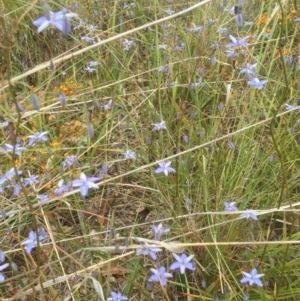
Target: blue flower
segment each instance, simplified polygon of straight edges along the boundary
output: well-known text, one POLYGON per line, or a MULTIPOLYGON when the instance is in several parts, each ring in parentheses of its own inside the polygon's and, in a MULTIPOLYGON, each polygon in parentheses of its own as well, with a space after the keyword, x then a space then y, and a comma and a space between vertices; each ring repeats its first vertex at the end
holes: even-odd
POLYGON ((260 90, 262 89, 267 82, 267 80, 259 80, 256 76, 255 78, 249 81, 248 80, 248 85, 252 86, 260 90))
POLYGON ((165 123, 165 121, 161 121, 160 123, 153 124, 154 126, 152 130, 153 131, 157 131, 165 129, 163 130, 166 130, 167 129, 165 123))
POLYGON ((66 13, 67 11, 65 8, 60 11, 56 12, 53 12, 49 10, 47 14, 45 11, 46 15, 47 16, 43 16, 34 21, 33 22, 34 25, 38 27, 38 33, 42 32, 43 30, 47 28, 50 24, 53 25, 65 35, 67 36, 69 34, 70 26, 70 19, 77 16, 77 14, 73 13, 66 13))
POLYGON ((40 227, 37 230, 37 232, 33 231, 30 231, 27 239, 21 243, 21 246, 25 246, 26 253, 29 254, 31 253, 32 249, 32 248, 36 247, 37 243, 37 234, 38 236, 38 241, 41 242, 41 241, 46 239, 48 236, 45 232, 44 228, 40 227))
POLYGON ((168 177, 168 173, 172 173, 174 172, 175 174, 175 169, 171 167, 170 168, 171 162, 171 161, 166 162, 165 161, 158 163, 159 167, 155 170, 155 173, 164 173, 166 177, 167 175, 168 177))
POLYGON ((228 212, 233 211, 238 211, 238 208, 235 206, 235 202, 227 203, 229 202, 224 202, 224 211, 228 212))
MULTIPOLYGON (((0 271, 1 271, 8 267, 9 265, 9 263, 5 263, 5 264, 0 265, 0 271)), ((1 273, 0 274, 0 283, 1 283, 5 280, 5 276, 1 273)))
POLYGON ((70 191, 70 187, 68 185, 64 184, 64 180, 60 180, 58 183, 57 187, 54 192, 55 196, 60 196, 64 193, 70 191))
POLYGON ((231 39, 232 43, 227 44, 226 47, 229 48, 234 48, 239 47, 246 48, 248 47, 248 43, 245 41, 248 37, 247 35, 246 37, 239 39, 237 39, 231 35, 229 35, 230 39, 231 39))
POLYGON ((0 128, 4 128, 4 127, 8 126, 9 123, 6 121, 2 121, 4 122, 0 122, 0 128))
POLYGON ((81 39, 86 41, 86 42, 90 44, 94 44, 95 43, 95 39, 93 37, 83 36, 82 35, 81 39))
POLYGON ((38 178, 39 178, 38 176, 30 175, 29 177, 24 179, 24 185, 27 186, 31 186, 35 184, 39 183, 38 178))
POLYGON ((158 248, 152 248, 148 247, 148 243, 146 241, 145 246, 146 247, 141 247, 137 248, 136 253, 136 255, 149 255, 154 261, 155 259, 156 261, 157 257, 156 253, 162 251, 162 249, 158 248))
POLYGON ((194 23, 193 26, 191 28, 187 29, 187 32, 190 33, 195 32, 202 33, 204 29, 204 28, 203 26, 199 26, 197 27, 194 23))
POLYGON ((107 111, 112 108, 114 104, 113 103, 111 98, 110 101, 105 105, 103 105, 104 110, 107 111))
POLYGON ((163 286, 165 286, 167 283, 167 278, 173 277, 171 273, 166 272, 166 268, 165 267, 161 267, 157 270, 151 267, 150 271, 154 274, 151 276, 150 277, 148 281, 151 283, 154 282, 158 282, 163 286))
POLYGON ((170 268, 171 270, 178 269, 179 267, 181 275, 182 274, 184 274, 186 269, 188 269, 194 271, 196 268, 193 263, 189 262, 193 259, 194 255, 187 256, 187 255, 183 253, 181 256, 178 255, 174 253, 172 253, 173 257, 177 260, 175 262, 171 264, 170 268))
POLYGON ((158 226, 152 226, 152 232, 154 236, 154 240, 159 241, 160 241, 162 233, 163 234, 165 234, 170 232, 170 229, 169 228, 165 228, 161 225, 163 224, 162 223, 158 224, 158 226))
POLYGON ((101 65, 96 61, 90 61, 88 64, 89 67, 95 67, 99 65, 101 65))
POLYGON ((175 11, 174 11, 169 8, 164 10, 168 15, 170 15, 174 14, 175 11))
POLYGON ((50 195, 45 194, 43 195, 37 195, 37 199, 38 198, 40 202, 44 202, 50 199, 49 196, 50 195))
POLYGON ((239 14, 236 14, 236 23, 238 27, 242 27, 243 25, 243 15, 241 13, 237 13, 239 14))
POLYGON ((258 274, 256 269, 255 268, 251 270, 250 273, 243 272, 241 273, 245 276, 241 279, 241 281, 239 282, 244 283, 248 282, 250 286, 251 285, 256 284, 258 286, 262 287, 263 285, 262 281, 259 278, 263 277, 266 274, 258 274))
POLYGON ((112 296, 108 298, 107 301, 124 301, 129 299, 125 296, 119 293, 118 293, 112 291, 110 295, 112 296))
POLYGON ((83 197, 85 197, 88 193, 89 188, 93 188, 97 189, 99 188, 97 184, 93 183, 100 180, 99 178, 95 177, 85 177, 87 176, 83 173, 80 174, 80 179, 73 180, 72 183, 73 188, 78 187, 80 188, 80 192, 83 197))
POLYGON ((62 164, 64 168, 66 167, 70 168, 76 161, 76 156, 74 155, 69 155, 71 156, 67 156, 63 162, 62 164))
POLYGON ((286 108, 286 112, 287 111, 291 110, 295 108, 295 106, 287 104, 285 104, 286 108))
POLYGON ((158 50, 166 50, 168 47, 168 45, 166 44, 159 44, 158 46, 158 50))
POLYGON ((121 154, 124 155, 124 156, 126 160, 135 159, 136 157, 136 153, 133 151, 128 150, 125 152, 121 154))
POLYGON ((4 263, 5 259, 5 254, 1 249, 0 252, 0 262, 1 264, 4 263))
POLYGON ((48 132, 47 131, 45 132, 41 132, 43 133, 37 132, 32 135, 27 136, 30 140, 29 139, 28 145, 31 146, 37 142, 41 142, 39 141, 45 142, 49 139, 45 136, 48 132))
POLYGON ((136 46, 136 44, 134 40, 123 39, 125 40, 122 42, 123 46, 123 51, 126 52, 130 50, 131 48, 136 46))
POLYGON ((247 219, 252 218, 250 219, 256 220, 258 219, 256 213, 252 211, 247 211, 249 212, 245 212, 240 215, 240 217, 246 218, 247 219))
POLYGON ((250 76, 249 75, 254 77, 256 76, 255 67, 258 65, 256 64, 251 64, 247 63, 247 66, 240 71, 240 74, 245 74, 246 76, 250 76))
POLYGON ((15 151, 15 155, 19 156, 21 155, 21 151, 25 149, 26 148, 21 146, 23 145, 19 144, 16 144, 14 149, 14 146, 9 144, 5 144, 4 147, 4 149, 8 152, 13 152, 13 150, 15 151))
POLYGON ((86 68, 85 66, 84 71, 91 73, 97 70, 95 70, 95 69, 90 67, 90 66, 87 67, 86 68))
MULTIPOLYGON (((0 179, 0 185, 3 185, 6 181, 10 180, 16 175, 15 170, 16 169, 12 168, 4 174, 0 179)), ((22 173, 22 171, 17 171, 18 175, 21 175, 22 173)))

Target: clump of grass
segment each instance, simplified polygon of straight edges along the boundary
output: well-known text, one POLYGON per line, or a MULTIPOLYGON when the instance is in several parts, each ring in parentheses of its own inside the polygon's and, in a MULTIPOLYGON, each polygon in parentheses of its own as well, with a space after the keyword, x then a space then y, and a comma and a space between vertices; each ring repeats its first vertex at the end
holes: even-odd
POLYGON ((78 15, 69 20, 65 10, 58 22, 71 22, 71 32, 55 23, 39 33, 31 23, 44 13, 61 11, 63 7, 58 3, 41 1, 41 6, 18 0, 3 2, 1 9, 3 30, 0 36, 3 50, 0 57, 1 161, 0 284, 2 300, 28 299, 71 300, 239 300, 299 300, 297 244, 298 236, 298 146, 299 118, 298 98, 300 61, 297 47, 299 38, 296 8, 286 3, 253 1, 245 4, 240 1, 235 9, 238 17, 232 11, 233 2, 218 4, 208 1, 187 12, 185 2, 140 1, 135 3, 109 1, 100 8, 95 4, 70 4, 67 11, 78 15), (182 12, 177 18, 171 14, 182 12))

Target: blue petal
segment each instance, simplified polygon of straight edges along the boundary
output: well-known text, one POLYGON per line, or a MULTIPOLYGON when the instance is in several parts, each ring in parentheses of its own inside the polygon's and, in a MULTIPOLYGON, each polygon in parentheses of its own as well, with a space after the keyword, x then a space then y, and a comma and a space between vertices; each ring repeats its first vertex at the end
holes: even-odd
POLYGON ((44 22, 48 21, 46 17, 44 16, 41 17, 37 19, 38 20, 33 21, 33 24, 38 27, 41 26, 44 22))

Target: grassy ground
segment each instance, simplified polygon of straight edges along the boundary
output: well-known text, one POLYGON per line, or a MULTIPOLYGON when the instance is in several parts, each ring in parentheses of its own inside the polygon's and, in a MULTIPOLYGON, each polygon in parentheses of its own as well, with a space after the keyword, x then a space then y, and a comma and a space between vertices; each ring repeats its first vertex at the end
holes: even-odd
POLYGON ((48 1, 51 11, 59 11, 64 7, 78 15, 71 19, 71 31, 67 37, 53 25, 38 33, 32 22, 45 13, 37 1, 0 0, 1 23, 0 46, 1 174, 0 265, 0 300, 146 300, 300 300, 299 219, 299 114, 300 86, 299 26, 296 0, 260 1, 208 1, 201 7, 197 1, 161 1, 138 0, 134 3, 119 1, 48 1), (194 255, 183 273, 174 268, 175 256, 194 255), (172 275, 165 284, 163 275, 153 278, 153 271, 163 267, 172 275), (161 224, 169 230, 158 240, 152 228, 161 224), (244 273, 254 269, 263 276, 251 282, 244 273), (159 173, 160 162, 171 162, 169 174, 159 173), (250 83, 254 78, 268 81, 259 89, 250 83), (200 7, 176 17, 172 16, 196 4, 200 7), (89 190, 77 180, 90 176, 89 190), (241 5, 243 21, 238 27, 240 8, 229 11, 235 5, 241 5), (46 132, 40 141, 31 136, 37 132, 46 132), (248 45, 229 45, 242 38, 248 45), (256 65, 242 74, 247 64, 256 65), (112 291, 127 297, 111 295, 112 291))

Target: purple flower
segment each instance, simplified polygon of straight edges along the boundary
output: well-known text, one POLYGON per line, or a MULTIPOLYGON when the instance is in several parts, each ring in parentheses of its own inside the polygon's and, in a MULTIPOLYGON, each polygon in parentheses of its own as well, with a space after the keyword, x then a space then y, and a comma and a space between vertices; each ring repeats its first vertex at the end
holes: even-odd
POLYGON ((159 67, 158 70, 160 72, 166 73, 170 70, 169 69, 168 65, 163 65, 159 67))
POLYGON ((48 236, 45 231, 44 228, 40 227, 37 230, 37 232, 33 231, 30 231, 27 239, 21 243, 21 246, 25 246, 26 253, 29 254, 31 253, 33 247, 34 248, 37 244, 39 240, 40 243, 43 239, 44 241, 48 236), (38 236, 38 241, 37 239, 37 234, 38 236))
POLYGON ((295 106, 287 104, 285 104, 286 108, 286 112, 287 111, 291 110, 295 108, 295 106))
POLYGON ((125 152, 121 154, 124 155, 124 156, 126 160, 135 159, 136 157, 136 153, 133 151, 128 150, 125 152))
POLYGON ((203 26, 199 26, 197 27, 194 23, 193 26, 191 28, 187 29, 187 32, 190 33, 196 32, 201 33, 203 32, 204 28, 203 26))
POLYGON ((167 283, 167 278, 173 277, 171 273, 166 272, 166 268, 165 267, 161 267, 157 270, 151 267, 150 271, 154 274, 151 276, 150 277, 148 281, 151 283, 154 282, 158 282, 162 285, 160 286, 165 286, 167 283))
POLYGON ((170 232, 170 229, 169 228, 165 228, 161 225, 163 224, 161 223, 157 226, 152 226, 152 232, 154 236, 154 240, 159 241, 160 241, 162 233, 163 234, 165 234, 170 232))
POLYGON ((232 48, 241 47, 246 48, 248 47, 248 43, 245 41, 248 37, 247 35, 246 37, 239 39, 237 39, 231 35, 229 35, 230 39, 231 39, 232 43, 227 44, 226 47, 228 48, 232 48))
POLYGON ((227 144, 230 149, 234 150, 235 148, 234 143, 233 145, 232 141, 228 141, 227 144))
POLYGON ((101 65, 96 61, 90 61, 88 64, 89 67, 95 67, 99 65, 101 65))
POLYGON ((97 189, 99 188, 97 184, 93 183, 100 180, 99 178, 95 177, 85 177, 87 176, 83 173, 80 174, 80 179, 73 180, 72 183, 73 188, 78 187, 80 187, 80 192, 83 197, 85 197, 88 193, 89 188, 93 188, 97 189))
POLYGON ((158 46, 158 50, 166 50, 168 47, 168 45, 166 44, 159 44, 158 46))
POLYGON ((24 179, 24 185, 27 186, 31 186, 35 184, 39 183, 38 178, 39 178, 38 176, 30 175, 29 177, 24 179))
POLYGON ((112 296, 108 298, 107 301, 123 301, 128 300, 128 298, 120 293, 117 293, 112 291, 110 295, 112 296))
POLYGON ((40 110, 40 107, 38 97, 37 98, 36 94, 33 93, 31 96, 31 99, 34 109, 38 111, 40 110))
POLYGON ((174 14, 175 11, 174 11, 169 8, 164 10, 168 15, 170 15, 174 14))
POLYGON ((95 31, 98 27, 99 26, 95 26, 91 24, 92 25, 88 25, 88 30, 93 31, 95 31))
POLYGON ((48 200, 49 200, 49 195, 45 194, 43 195, 37 195, 37 199, 38 198, 40 202, 44 202, 48 200))
MULTIPOLYGON (((0 265, 0 271, 1 271, 8 267, 9 265, 9 263, 5 263, 5 264, 0 265)), ((5 277, 1 272, 0 274, 0 283, 4 282, 5 278, 5 277)))
POLYGON ((135 42, 132 40, 124 39, 123 43, 122 41, 123 47, 123 51, 126 52, 130 50, 131 48, 136 46, 135 42))
POLYGON ((235 202, 229 202, 231 203, 225 202, 224 203, 224 210, 225 212, 238 211, 238 209, 235 205, 235 202))
POLYGON ((64 193, 69 191, 71 189, 69 189, 70 187, 69 186, 64 184, 64 180, 60 180, 58 183, 57 187, 54 192, 54 193, 56 196, 60 196, 64 193))
MULTIPOLYGON (((12 168, 6 172, 0 179, 0 185, 3 185, 5 182, 10 180, 16 175, 15 170, 16 169, 12 168)), ((22 173, 22 171, 17 171, 18 175, 21 175, 22 173)))
POLYGON ((267 80, 259 80, 256 76, 255 78, 249 81, 248 80, 248 85, 252 86, 260 90, 262 89, 267 82, 267 80))
POLYGON ((154 126, 152 130, 153 131, 165 130, 167 129, 165 123, 165 121, 161 121, 160 123, 153 124, 154 126))
POLYGON ((257 284, 255 285, 262 287, 263 285, 262 281, 259 278, 263 277, 266 274, 258 274, 256 269, 255 268, 251 270, 250 273, 242 272, 242 273, 244 276, 241 280, 240 282, 243 283, 247 283, 248 281, 249 285, 257 284))
POLYGON ((256 76, 255 67, 258 65, 256 64, 251 64, 247 63, 247 66, 240 71, 240 74, 245 74, 247 77, 247 75, 255 77, 256 76))
POLYGON ((155 170, 155 173, 164 173, 167 177, 169 172, 171 173, 174 172, 175 174, 175 169, 171 167, 170 168, 171 162, 171 161, 166 162, 165 161, 158 163, 159 167, 155 170))
POLYGON ((250 219, 256 220, 258 219, 256 213, 252 211, 247 211, 249 212, 245 212, 240 215, 240 217, 246 218, 247 219, 252 218, 250 219))
POLYGON ((46 142, 48 139, 45 135, 49 132, 45 131, 47 132, 41 132, 43 133, 37 132, 32 135, 26 136, 30 139, 28 145, 31 146, 37 142, 41 142, 39 141, 46 142))
POLYGON ((4 127, 8 126, 9 123, 6 121, 2 121, 4 122, 0 122, 0 128, 4 128, 4 127))
POLYGON ((158 248, 152 248, 148 247, 148 243, 145 243, 145 247, 143 247, 137 248, 136 253, 136 255, 148 255, 154 260, 158 259, 157 258, 157 257, 156 253, 162 251, 162 249, 158 248))
POLYGON ((107 111, 113 107, 113 103, 111 98, 110 101, 105 105, 103 105, 104 110, 107 111))
POLYGON ((13 152, 13 150, 15 151, 15 155, 19 156, 21 155, 21 151, 25 149, 25 147, 22 147, 21 144, 16 144, 14 149, 14 146, 9 144, 5 144, 4 147, 4 149, 8 152, 13 152))
POLYGON ((86 42, 90 44, 94 44, 95 43, 95 39, 93 37, 83 36, 82 35, 81 39, 86 41, 86 42))
POLYGON ((71 156, 67 156, 63 162, 62 164, 64 169, 66 167, 70 168, 76 161, 76 156, 74 155, 69 155, 71 156))
POLYGON ((95 69, 90 67, 89 65, 88 67, 84 68, 84 71, 86 71, 90 73, 95 72, 93 71, 97 71, 95 69))
POLYGON ((5 254, 1 249, 0 252, 0 262, 1 264, 4 263, 5 259, 5 254))
POLYGON ((237 15, 236 13, 236 23, 238 27, 242 27, 243 25, 243 17, 242 13, 238 13, 237 15))
POLYGON ((66 105, 66 97, 65 93, 60 93, 58 97, 59 100, 62 107, 65 107, 66 105))
POLYGON ((193 263, 189 262, 193 259, 194 255, 187 256, 187 255, 183 253, 181 256, 178 255, 174 253, 172 253, 173 257, 177 260, 175 262, 171 264, 170 268, 171 270, 178 269, 179 267, 181 275, 182 274, 184 274, 186 269, 188 269, 194 271, 196 268, 193 263))
POLYGON ((70 25, 70 19, 77 16, 77 14, 71 13, 66 13, 67 11, 65 8, 60 11, 56 12, 51 12, 49 9, 47 14, 45 10, 46 16, 41 17, 33 22, 34 25, 38 27, 38 33, 42 32, 43 30, 47 28, 50 24, 53 25, 65 35, 69 35, 70 25))
POLYGON ((108 168, 107 165, 104 164, 100 170, 99 173, 99 179, 102 180, 105 176, 105 174, 106 176, 108 172, 108 168))

